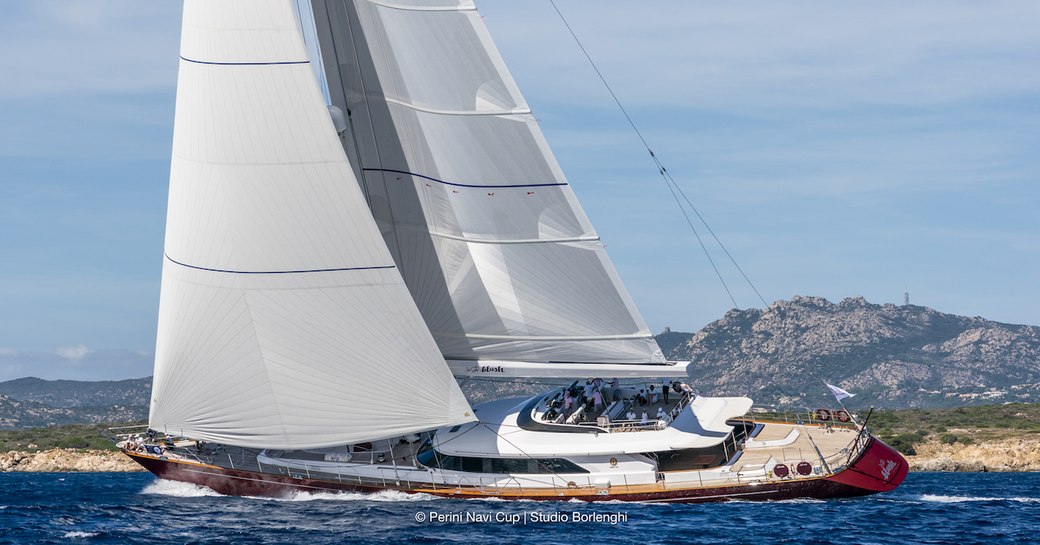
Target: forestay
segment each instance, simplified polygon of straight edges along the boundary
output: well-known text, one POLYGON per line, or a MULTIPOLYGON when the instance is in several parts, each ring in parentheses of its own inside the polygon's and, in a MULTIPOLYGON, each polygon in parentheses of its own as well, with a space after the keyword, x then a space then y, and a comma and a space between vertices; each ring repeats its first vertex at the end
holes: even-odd
POLYGON ((282 0, 185 1, 166 238, 150 424, 153 429, 192 438, 249 447, 310 448, 374 440, 473 420, 472 413, 432 339, 377 229, 340 144, 307 59, 301 32, 290 2, 282 0))
MULTIPOLYGON (((313 0, 313 6, 332 102, 349 113, 349 129, 342 137, 385 240, 445 358, 459 362, 487 361, 555 364, 574 363, 647 364, 656 374, 685 374, 681 367, 668 369, 660 349, 618 277, 595 230, 586 217, 472 3, 464 0, 313 0)), ((457 373, 471 366, 460 363, 453 366, 457 373)))

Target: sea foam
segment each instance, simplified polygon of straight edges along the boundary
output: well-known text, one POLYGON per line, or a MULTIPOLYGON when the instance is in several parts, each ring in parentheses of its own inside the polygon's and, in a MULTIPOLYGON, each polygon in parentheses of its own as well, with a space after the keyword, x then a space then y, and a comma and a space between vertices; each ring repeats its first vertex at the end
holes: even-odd
POLYGON ((995 497, 973 496, 938 495, 932 494, 924 494, 916 498, 921 501, 939 503, 985 502, 1006 501, 1025 503, 1036 503, 1040 502, 1040 498, 1022 497, 1013 497, 1007 498, 995 497))
POLYGON ((222 496, 210 488, 190 483, 163 479, 159 479, 144 488, 141 492, 142 494, 157 495, 161 495, 175 497, 195 497, 222 496))

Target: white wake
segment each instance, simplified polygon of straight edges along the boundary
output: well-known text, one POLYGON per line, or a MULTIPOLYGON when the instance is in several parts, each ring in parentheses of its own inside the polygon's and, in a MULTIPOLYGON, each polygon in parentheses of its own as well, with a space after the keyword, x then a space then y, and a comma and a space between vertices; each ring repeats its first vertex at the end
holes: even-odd
POLYGON ((159 479, 144 488, 140 494, 168 496, 186 498, 193 497, 201 497, 222 496, 222 495, 207 487, 185 482, 159 479))

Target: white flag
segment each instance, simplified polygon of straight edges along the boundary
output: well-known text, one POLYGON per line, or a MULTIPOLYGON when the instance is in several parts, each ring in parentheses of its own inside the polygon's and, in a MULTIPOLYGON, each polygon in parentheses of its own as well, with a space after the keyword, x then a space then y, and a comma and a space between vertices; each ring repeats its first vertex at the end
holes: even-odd
POLYGON ((844 399, 854 397, 856 394, 851 393, 839 387, 826 383, 825 383, 839 402, 844 399))

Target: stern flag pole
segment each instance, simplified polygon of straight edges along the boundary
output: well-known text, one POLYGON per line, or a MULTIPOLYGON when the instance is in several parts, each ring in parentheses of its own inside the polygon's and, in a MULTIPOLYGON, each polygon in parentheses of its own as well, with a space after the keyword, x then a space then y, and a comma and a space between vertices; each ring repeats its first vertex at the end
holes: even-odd
POLYGON ((834 396, 841 407, 849 416, 853 423, 857 423, 854 414, 846 408, 842 401, 844 399, 854 397, 856 394, 847 391, 837 386, 824 382, 824 383, 834 396))

